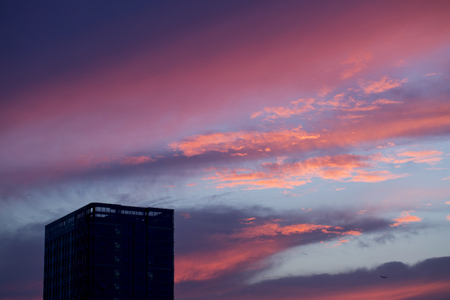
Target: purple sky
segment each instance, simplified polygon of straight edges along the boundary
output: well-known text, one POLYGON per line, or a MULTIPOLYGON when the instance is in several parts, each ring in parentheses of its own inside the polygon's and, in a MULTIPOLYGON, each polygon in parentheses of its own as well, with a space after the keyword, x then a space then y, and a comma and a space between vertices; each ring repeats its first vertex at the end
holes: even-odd
POLYGON ((44 225, 90 202, 174 208, 176 212, 175 294, 177 300, 206 299, 301 299, 449 299, 450 281, 450 1, 83 1, 12 1, 0 5, 0 252, 0 300, 42 299, 44 225))

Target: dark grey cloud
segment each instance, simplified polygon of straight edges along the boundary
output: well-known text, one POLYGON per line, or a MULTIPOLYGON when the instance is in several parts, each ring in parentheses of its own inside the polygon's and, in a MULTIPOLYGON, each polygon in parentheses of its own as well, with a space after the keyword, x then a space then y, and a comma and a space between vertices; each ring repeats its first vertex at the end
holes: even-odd
MULTIPOLYGON (((175 242, 176 258, 193 253, 213 253, 225 247, 239 246, 245 239, 231 236, 250 226, 258 226, 276 220, 283 226, 307 223, 320 224, 343 227, 341 231, 360 230, 364 233, 380 233, 374 238, 377 242, 394 239, 394 235, 388 231, 394 229, 389 226, 389 221, 355 213, 347 210, 318 209, 307 213, 301 210, 297 211, 281 212, 262 206, 248 206, 240 209, 223 205, 212 205, 207 207, 175 210, 175 242), (226 241, 213 238, 218 236, 227 237, 226 241), (252 225, 247 222, 249 218, 255 218, 252 225)), ((250 285, 242 285, 247 280, 274 265, 249 269, 256 261, 246 262, 209 280, 180 282, 176 285, 177 299, 211 299, 211 297, 221 299, 238 299, 242 297, 267 299, 276 298, 276 292, 287 289, 305 293, 305 289, 312 293, 311 289, 318 291, 325 289, 342 291, 356 287, 377 287, 380 283, 373 283, 379 279, 379 275, 388 275, 390 281, 399 282, 410 280, 429 278, 450 278, 446 269, 450 263, 450 258, 439 260, 428 260, 413 267, 398 263, 385 264, 373 270, 362 269, 346 274, 289 277, 250 285)), ((13 232, 3 232, 0 237, 0 299, 14 298, 23 299, 38 297, 42 294, 43 262, 44 256, 44 223, 32 223, 13 232)), ((263 242, 273 242, 278 244, 280 249, 287 249, 291 247, 326 241, 337 237, 318 230, 298 235, 281 235, 266 237, 253 237, 263 242)), ((260 261, 268 256, 256 257, 260 261)))
POLYGON ((449 299, 450 287, 450 257, 440 257, 427 259, 412 266, 407 265, 401 262, 389 262, 372 269, 360 269, 345 273, 333 275, 325 274, 310 276, 295 276, 265 281, 252 285, 248 285, 244 283, 238 284, 239 280, 233 280, 231 276, 214 282, 215 290, 211 282, 189 282, 178 284, 176 288, 177 299, 189 300, 194 299, 200 300, 207 299, 212 295, 216 299, 297 299, 301 295, 301 299, 313 299, 320 296, 332 299, 345 299, 345 294, 358 294, 375 297, 376 292, 388 293, 381 297, 392 300, 388 295, 389 292, 395 293, 398 300, 417 300, 421 299, 436 300, 449 299), (198 293, 193 291, 202 291, 205 286, 208 292, 198 293), (409 287, 413 292, 404 292, 409 287), (417 293, 414 295, 414 287, 417 287, 417 293), (385 280, 379 275, 388 276, 385 280), (231 285, 236 288, 230 290, 231 285))
POLYGON ((45 224, 39 223, 35 223, 26 226, 17 231, 13 234, 8 233, 0 235, 0 299, 30 299, 42 296, 43 288, 44 252, 44 230, 45 224))

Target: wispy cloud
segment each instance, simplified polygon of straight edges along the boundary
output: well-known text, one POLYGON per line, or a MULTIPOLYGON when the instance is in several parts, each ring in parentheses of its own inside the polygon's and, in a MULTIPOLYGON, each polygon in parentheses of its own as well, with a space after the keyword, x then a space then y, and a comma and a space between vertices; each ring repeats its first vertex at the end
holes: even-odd
POLYGON ((391 79, 389 76, 385 75, 378 81, 368 81, 360 80, 359 82, 360 86, 364 91, 365 94, 374 94, 381 93, 388 90, 399 87, 403 84, 402 83, 408 82, 408 78, 400 79, 391 79))
POLYGON ((268 147, 267 146, 278 148, 282 145, 291 145, 306 139, 316 139, 321 136, 318 134, 309 134, 305 131, 297 128, 290 130, 282 130, 270 132, 242 131, 238 132, 216 133, 205 135, 198 135, 179 142, 175 142, 170 144, 171 149, 180 151, 187 156, 192 156, 201 154, 210 151, 227 152, 231 150, 238 151, 242 149, 248 150, 249 149, 265 151, 268 147))
POLYGON ((393 157, 394 156, 389 157, 385 157, 381 158, 383 161, 396 164, 401 164, 409 162, 420 163, 426 163, 432 165, 439 163, 442 159, 443 152, 434 150, 424 150, 420 151, 406 151, 396 154, 397 158, 393 157))
POLYGON ((346 79, 351 77, 355 74, 361 71, 365 66, 366 68, 366 63, 367 63, 372 60, 373 56, 368 52, 362 51, 360 52, 351 54, 348 60, 345 61, 341 64, 348 65, 353 65, 353 66, 349 68, 344 70, 341 75, 341 79, 346 79))
POLYGON ((393 174, 385 170, 367 170, 375 167, 376 158, 370 156, 350 155, 331 156, 318 157, 294 163, 286 163, 282 162, 272 163, 265 163, 256 169, 243 168, 239 169, 229 169, 223 168, 215 169, 215 175, 203 178, 207 180, 212 180, 216 183, 218 188, 233 187, 243 186, 247 189, 257 189, 276 188, 291 189, 296 186, 303 185, 311 181, 312 178, 317 177, 322 179, 351 182, 378 182, 403 177, 407 174, 393 174))

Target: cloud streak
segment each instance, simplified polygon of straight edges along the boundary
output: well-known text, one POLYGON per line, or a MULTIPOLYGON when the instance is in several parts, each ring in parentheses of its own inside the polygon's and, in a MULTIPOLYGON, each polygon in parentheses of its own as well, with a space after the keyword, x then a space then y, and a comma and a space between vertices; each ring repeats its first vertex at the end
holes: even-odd
POLYGON ((215 169, 215 175, 203 179, 212 180, 216 183, 218 188, 243 186, 247 189, 282 188, 292 189, 296 186, 303 185, 311 181, 312 178, 317 177, 327 180, 343 181, 348 182, 376 182, 408 176, 405 174, 393 174, 387 171, 383 170, 368 171, 367 169, 373 168, 378 156, 373 157, 356 155, 341 155, 337 156, 318 157, 294 163, 286 163, 282 162, 272 163, 263 163, 258 170, 248 169, 236 169, 232 170, 222 169, 215 169))

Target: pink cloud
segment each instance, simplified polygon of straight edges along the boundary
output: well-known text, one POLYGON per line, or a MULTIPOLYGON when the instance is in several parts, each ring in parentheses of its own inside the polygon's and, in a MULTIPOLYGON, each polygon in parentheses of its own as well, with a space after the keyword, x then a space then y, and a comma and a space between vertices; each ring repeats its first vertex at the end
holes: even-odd
POLYGON ((323 179, 339 181, 370 182, 378 182, 403 177, 408 174, 393 174, 383 170, 370 171, 366 169, 374 168, 378 156, 341 155, 330 157, 318 157, 294 163, 286 163, 282 162, 272 163, 263 163, 260 167, 255 169, 245 168, 229 169, 225 168, 215 169, 215 174, 211 176, 202 178, 206 180, 212 180, 217 184, 217 188, 229 188, 242 186, 247 189, 262 189, 273 188, 292 189, 297 186, 304 185, 311 181, 312 178, 317 177, 323 179))
POLYGON ((379 145, 381 146, 377 146, 377 148, 382 148, 380 149, 384 148, 393 147, 397 146, 395 144, 391 142, 387 142, 387 144, 383 146, 379 145))
POLYGON ((385 99, 377 99, 377 100, 372 103, 375 104, 399 104, 404 103, 400 101, 396 101, 385 99))
POLYGON ((257 111, 259 112, 255 112, 251 114, 251 119, 257 118, 257 117, 262 115, 263 113, 263 111, 257 111))
POLYGON ((439 163, 442 159, 441 155, 444 154, 440 151, 432 150, 424 150, 422 151, 406 151, 398 153, 396 156, 400 158, 391 157, 387 158, 384 157, 379 159, 389 163, 400 164, 409 162, 420 163, 427 163, 433 165, 439 163))
POLYGON ((182 151, 184 155, 189 156, 199 155, 208 151, 228 152, 229 150, 254 149, 252 150, 266 149, 268 145, 273 145, 274 148, 282 147, 288 144, 294 144, 306 139, 316 139, 320 137, 320 134, 309 134, 297 128, 298 129, 286 130, 282 130, 264 133, 246 131, 222 133, 216 133, 204 135, 198 135, 179 142, 171 143, 169 146, 174 150, 182 151))
POLYGON ((390 76, 385 75, 378 81, 366 81, 360 80, 359 82, 361 87, 364 91, 365 94, 374 94, 383 92, 394 88, 399 87, 403 84, 402 83, 408 82, 408 78, 402 79, 392 79, 388 77, 390 76))
POLYGON ((184 213, 179 214, 182 216, 183 216, 184 219, 190 219, 191 217, 189 213, 188 212, 184 212, 184 213))
POLYGON ((367 63, 372 60, 373 56, 370 53, 362 51, 358 53, 351 54, 348 60, 344 61, 342 64, 346 65, 347 64, 353 65, 351 68, 345 69, 341 75, 341 79, 346 79, 361 71, 365 66, 366 68, 366 63, 367 63))
POLYGON ((395 227, 413 222, 421 222, 422 218, 418 218, 420 217, 410 215, 410 212, 414 212, 412 211, 403 211, 400 217, 394 219, 392 220, 396 223, 390 225, 391 227, 395 227))
POLYGON ((148 162, 155 161, 155 160, 147 156, 142 156, 138 157, 125 157, 121 160, 121 164, 133 165, 140 164, 148 162))
POLYGON ((318 93, 318 97, 323 97, 330 93, 332 90, 333 89, 329 87, 325 85, 326 86, 324 86, 320 89, 318 93))
POLYGON ((303 114, 304 113, 316 109, 311 105, 316 101, 313 99, 300 99, 298 100, 290 102, 295 106, 293 108, 277 107, 267 107, 264 109, 267 114, 272 114, 268 116, 267 115, 266 119, 271 120, 279 118, 290 118, 291 116, 303 114))

